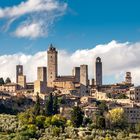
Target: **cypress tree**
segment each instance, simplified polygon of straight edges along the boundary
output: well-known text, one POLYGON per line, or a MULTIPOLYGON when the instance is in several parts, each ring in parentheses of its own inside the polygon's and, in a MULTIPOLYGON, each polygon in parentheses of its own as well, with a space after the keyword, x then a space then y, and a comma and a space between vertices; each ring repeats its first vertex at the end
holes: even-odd
POLYGON ((5 81, 6 84, 11 83, 11 80, 8 76, 5 81))
POLYGON ((81 126, 83 122, 83 118, 84 114, 80 107, 76 106, 72 108, 74 109, 71 111, 71 120, 74 127, 80 127, 81 126))
POLYGON ((48 101, 47 99, 46 104, 46 110, 45 108, 46 111, 46 115, 50 116, 53 115, 53 97, 51 92, 49 95, 48 101))
POLYGON ((38 115, 40 115, 40 100, 39 93, 37 91, 36 102, 34 108, 35 113, 36 117, 38 115))
POLYGON ((4 80, 1 76, 0 81, 0 85, 4 85, 5 83, 4 84, 4 80))
POLYGON ((58 114, 58 100, 57 95, 54 96, 54 100, 53 103, 54 101, 53 106, 53 114, 58 114))

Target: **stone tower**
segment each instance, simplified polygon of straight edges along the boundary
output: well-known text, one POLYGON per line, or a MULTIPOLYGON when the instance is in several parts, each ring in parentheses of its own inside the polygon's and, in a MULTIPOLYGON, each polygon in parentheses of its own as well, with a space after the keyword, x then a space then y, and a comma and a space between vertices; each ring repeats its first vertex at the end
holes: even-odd
POLYGON ((18 76, 22 76, 23 74, 23 65, 17 65, 16 68, 16 83, 18 83, 18 76))
POLYGON ((37 70, 37 80, 41 81, 46 82, 47 76, 47 72, 46 67, 38 67, 37 70))
POLYGON ((132 82, 131 72, 126 72, 125 83, 129 84, 133 83, 132 82))
POLYGON ((73 76, 75 76, 75 82, 79 83, 80 81, 80 67, 74 67, 72 73, 73 76))
POLYGON ((89 85, 88 76, 88 66, 86 65, 81 65, 80 68, 80 92, 81 96, 84 96, 88 94, 88 83, 89 85))
POLYGON ((80 83, 83 85, 88 86, 88 66, 86 65, 81 65, 80 68, 80 83))
POLYGON ((58 52, 57 52, 56 48, 54 48, 52 44, 49 46, 48 52, 47 50, 47 56, 48 54, 47 58, 48 58, 47 62, 48 60, 47 64, 48 68, 47 66, 47 86, 49 87, 53 87, 53 82, 57 77, 58 70, 57 61, 57 56, 58 52))
POLYGON ((46 93, 47 89, 46 78, 46 67, 38 67, 37 70, 37 79, 34 83, 34 93, 46 93))
POLYGON ((102 65, 101 58, 99 57, 96 58, 95 68, 95 72, 96 84, 97 86, 101 86, 102 84, 102 65))
POLYGON ((16 82, 18 85, 18 89, 25 89, 26 87, 26 77, 27 76, 23 75, 23 65, 17 65, 16 68, 16 82))

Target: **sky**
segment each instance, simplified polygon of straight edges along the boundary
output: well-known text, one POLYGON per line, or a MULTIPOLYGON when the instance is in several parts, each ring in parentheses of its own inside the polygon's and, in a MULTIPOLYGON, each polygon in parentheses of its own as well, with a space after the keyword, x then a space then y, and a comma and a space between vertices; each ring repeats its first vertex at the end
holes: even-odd
POLYGON ((39 66, 46 65, 46 50, 51 42, 59 51, 59 74, 71 74, 72 67, 82 64, 88 64, 89 68, 89 77, 94 78, 94 65, 96 57, 99 56, 102 58, 103 66, 103 76, 104 74, 103 83, 115 83, 124 80, 125 72, 132 71, 133 81, 137 86, 140 82, 140 57, 138 52, 140 51, 140 7, 139 9, 140 1, 138 0, 73 0, 0 0, 0 71, 0 76, 4 78, 8 76, 14 81, 15 77, 15 65, 20 63, 24 65, 24 70, 28 80, 29 81, 35 80, 36 76, 36 67, 39 66))

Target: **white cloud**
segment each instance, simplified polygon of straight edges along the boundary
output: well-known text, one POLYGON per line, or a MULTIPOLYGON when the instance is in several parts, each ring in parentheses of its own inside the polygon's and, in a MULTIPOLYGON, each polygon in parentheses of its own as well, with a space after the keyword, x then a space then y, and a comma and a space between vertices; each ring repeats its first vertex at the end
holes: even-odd
POLYGON ((24 24, 18 27, 16 31, 15 30, 15 35, 19 37, 25 37, 34 38, 43 36, 48 34, 46 30, 44 32, 44 30, 41 23, 32 23, 30 24, 24 24))
POLYGON ((6 27, 9 27, 12 22, 19 18, 20 18, 20 22, 21 23, 17 23, 17 28, 15 32, 15 35, 21 37, 29 37, 34 38, 39 37, 44 35, 48 35, 48 31, 51 24, 52 25, 57 18, 63 16, 67 8, 67 4, 63 2, 61 2, 57 0, 28 0, 24 2, 22 2, 18 5, 12 6, 13 7, 0 8, 0 17, 1 19, 5 18, 8 19, 8 22, 6 27), (24 20, 20 17, 24 16, 24 20), (35 29, 33 34, 33 28, 35 29), (37 27, 37 28, 34 27, 38 26, 37 27), (35 34, 34 36, 32 35, 35 34), (21 32, 20 30, 21 28, 21 32), (27 30, 28 29, 30 30, 27 30))
MULTIPOLYGON (((140 43, 132 43, 132 44, 127 42, 125 43, 119 43, 115 41, 111 41, 110 43, 101 45, 98 45, 94 48, 90 49, 78 50, 74 52, 71 54, 66 51, 62 50, 59 51, 58 61, 59 63, 59 74, 62 75, 67 75, 71 74, 72 69, 74 66, 78 66, 81 64, 88 64, 89 68, 89 77, 92 78, 94 73, 94 65, 96 57, 99 56, 102 58, 103 66, 103 73, 105 77, 108 77, 113 75, 116 79, 117 82, 121 82, 120 79, 123 79, 125 75, 124 75, 126 71, 128 71, 132 72, 133 80, 134 84, 140 84, 140 54, 139 56, 140 48, 140 43)), ((1 70, 0 76, 2 76, 5 78, 8 76, 12 78, 13 81, 15 78, 15 68, 16 64, 23 64, 25 73, 27 76, 28 81, 32 81, 36 79, 36 70, 37 66, 46 66, 47 64, 47 52, 45 51, 43 52, 39 52, 33 55, 27 55, 20 53, 21 54, 7 55, 0 56, 0 72, 1 70)))
POLYGON ((52 0, 28 0, 25 2, 21 2, 19 5, 11 7, 1 8, 0 9, 0 18, 9 17, 16 17, 31 13, 45 11, 52 11, 56 10, 58 11, 62 11, 66 9, 67 5, 66 3, 62 4, 58 2, 60 1, 52 0))

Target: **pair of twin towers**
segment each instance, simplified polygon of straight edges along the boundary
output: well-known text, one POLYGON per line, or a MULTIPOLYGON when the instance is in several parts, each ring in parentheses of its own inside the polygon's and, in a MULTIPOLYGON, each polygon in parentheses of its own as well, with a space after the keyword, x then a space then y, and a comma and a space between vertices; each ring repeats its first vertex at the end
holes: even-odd
MULTIPOLYGON (((48 63, 47 66, 47 85, 48 87, 52 87, 54 86, 53 83, 57 78, 58 80, 58 52, 55 47, 53 47, 52 43, 49 47, 49 48, 47 52, 48 55, 47 56, 48 61, 46 62, 48 63)), ((94 82, 95 80, 94 84, 98 86, 101 86, 102 84, 102 65, 101 58, 99 57, 96 58, 95 67, 95 78, 94 82)), ((82 75, 83 75, 85 76, 81 79, 85 79, 85 81, 89 81, 88 76, 88 69, 87 65, 84 67, 84 64, 83 67, 84 68, 86 68, 82 70, 84 71, 82 72, 86 72, 81 74, 82 75)), ((60 77, 63 79, 70 79, 70 77, 62 77, 64 78, 60 77)), ((80 73, 78 74, 79 78, 80 79, 80 73)), ((74 75, 72 76, 76 76, 76 77, 78 76, 74 75)), ((87 82, 88 84, 89 86, 89 82, 87 82)), ((79 79, 79 83, 80 81, 79 79)))

